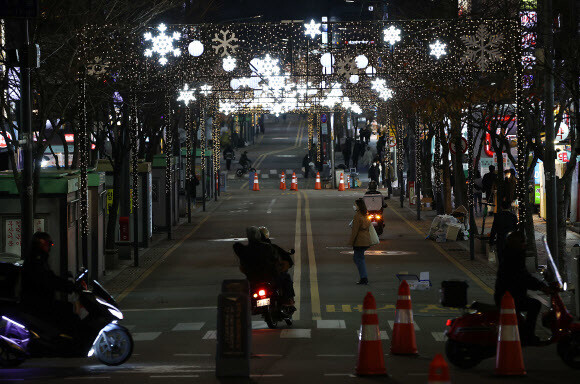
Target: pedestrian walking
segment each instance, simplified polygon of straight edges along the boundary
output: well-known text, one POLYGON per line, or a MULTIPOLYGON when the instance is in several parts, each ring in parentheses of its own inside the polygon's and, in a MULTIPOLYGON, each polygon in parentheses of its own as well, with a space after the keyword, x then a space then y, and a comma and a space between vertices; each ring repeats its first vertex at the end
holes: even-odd
POLYGON ((494 165, 490 165, 489 168, 489 172, 483 176, 482 183, 483 191, 485 194, 487 203, 491 203, 493 202, 492 193, 492 187, 497 175, 496 174, 494 165))
POLYGON ((371 181, 375 181, 377 184, 378 186, 380 174, 380 169, 377 161, 376 161, 372 163, 372 164, 369 168, 368 172, 368 176, 371 181))
POLYGON ((503 262, 507 235, 511 232, 517 229, 517 224, 518 220, 516 215, 510 211, 511 203, 504 199, 501 204, 501 210, 495 215, 491 230, 489 243, 492 245, 496 244, 497 255, 499 263, 503 262))
POLYGON ((473 184, 474 190, 474 211, 477 213, 479 206, 479 213, 482 213, 482 194, 483 190, 482 179, 481 174, 479 170, 475 170, 475 176, 473 184))
POLYGON ((360 198, 355 200, 355 204, 353 207, 355 214, 352 223, 351 234, 349 242, 349 245, 352 246, 354 251, 353 260, 359 272, 359 280, 356 284, 363 285, 368 285, 368 278, 365 259, 365 251, 371 246, 370 229, 371 223, 367 216, 367 209, 363 199, 360 198))
POLYGON ((516 184, 515 171, 512 169, 508 169, 510 170, 505 171, 505 190, 504 192, 505 196, 505 200, 506 200, 511 204, 516 198, 515 193, 516 195, 516 184))
POLYGON ((352 154, 352 159, 353 167, 356 168, 358 167, 358 162, 361 155, 361 142, 359 141, 355 141, 354 144, 354 146, 352 154))
POLYGON ((349 168, 351 153, 351 142, 349 138, 348 137, 343 145, 342 152, 345 164, 347 168, 349 168))
POLYGON ((226 161, 226 167, 228 171, 230 170, 231 166, 232 160, 235 159, 235 153, 231 145, 228 145, 225 149, 223 154, 226 161))
POLYGON ((362 162, 363 166, 368 167, 369 167, 372 165, 374 157, 373 152, 370 146, 367 146, 362 158, 362 162))
POLYGON ((307 178, 308 178, 310 167, 310 157, 308 153, 304 156, 302 163, 302 167, 304 168, 304 177, 307 178))

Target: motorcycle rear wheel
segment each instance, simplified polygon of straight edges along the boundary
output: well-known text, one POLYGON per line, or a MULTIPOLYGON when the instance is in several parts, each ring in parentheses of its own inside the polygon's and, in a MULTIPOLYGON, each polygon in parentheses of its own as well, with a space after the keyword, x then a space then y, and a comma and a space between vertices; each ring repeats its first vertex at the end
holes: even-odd
POLYGON ((120 365, 127 361, 132 354, 134 342, 128 330, 119 326, 108 326, 103 329, 93 348, 98 359, 104 364, 110 366, 115 366, 120 365))
POLYGON ((23 363, 26 360, 12 351, 10 349, 7 345, 4 345, 4 343, 0 342, 0 367, 5 368, 13 368, 17 367, 23 363))
POLYGON ((270 308, 267 313, 264 314, 264 319, 269 329, 276 329, 277 327, 277 321, 275 321, 270 310, 270 308))
POLYGON ((236 172, 236 176, 240 178, 243 177, 244 173, 245 172, 241 169, 237 169, 236 172))
POLYGON ((379 224, 375 229, 378 236, 380 236, 383 232, 383 226, 379 224))
POLYGON ((464 369, 469 369, 474 367, 480 363, 482 359, 481 357, 481 353, 476 346, 474 346, 458 342, 454 340, 448 339, 445 345, 445 352, 448 359, 451 363, 459 368, 464 369))
POLYGON ((557 351, 560 357, 564 363, 572 368, 576 369, 580 369, 580 334, 574 334, 561 340, 557 345, 557 351))

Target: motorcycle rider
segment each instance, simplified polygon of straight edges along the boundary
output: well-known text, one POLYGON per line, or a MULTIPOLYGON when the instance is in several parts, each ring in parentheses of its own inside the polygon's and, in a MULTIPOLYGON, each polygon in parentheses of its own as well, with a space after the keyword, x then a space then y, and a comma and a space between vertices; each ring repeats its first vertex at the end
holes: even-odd
POLYGON ((293 286, 293 282, 288 270, 293 267, 294 263, 291 257, 291 253, 287 251, 275 244, 273 244, 270 238, 269 230, 262 225, 259 229, 261 233, 261 241, 270 244, 274 249, 278 263, 277 268, 279 271, 275 279, 275 284, 282 289, 282 294, 283 304, 291 306, 294 304, 294 298, 295 294, 293 286))
POLYGON ((48 261, 53 243, 51 236, 45 232, 36 232, 32 237, 30 251, 23 264, 23 273, 21 301, 25 311, 45 320, 59 329, 64 328, 73 333, 80 319, 73 312, 73 307, 68 301, 58 300, 55 297, 58 292, 69 294, 77 291, 75 284, 67 279, 57 276, 50 268, 48 261))
POLYGON ((522 343, 529 345, 537 345, 541 343, 540 339, 535 335, 535 327, 537 318, 541 308, 541 304, 537 299, 531 298, 527 295, 527 290, 540 290, 548 294, 553 291, 549 286, 532 276, 527 270, 525 264, 526 237, 524 233, 520 231, 515 231, 508 234, 506 241, 506 245, 503 259, 500 264, 497 273, 494 298, 497 306, 501 307, 501 301, 505 293, 509 291, 514 300, 515 306, 518 313, 526 312, 526 319, 524 324, 520 324, 520 332, 522 336, 522 343))
POLYGON ((366 192, 365 191, 365 195, 380 195, 382 199, 382 208, 386 208, 388 206, 385 202, 385 201, 384 197, 380 191, 378 191, 378 183, 374 180, 369 182, 368 188, 366 192))
POLYGON ((240 158, 239 163, 245 170, 251 166, 251 162, 248 157, 247 155, 247 151, 244 151, 240 158))
POLYGON ((273 281, 277 274, 277 258, 275 254, 274 249, 271 245, 261 241, 261 232, 257 227, 252 226, 245 229, 248 241, 247 245, 237 242, 233 244, 234 251, 240 260, 240 269, 246 276, 250 282, 273 281))

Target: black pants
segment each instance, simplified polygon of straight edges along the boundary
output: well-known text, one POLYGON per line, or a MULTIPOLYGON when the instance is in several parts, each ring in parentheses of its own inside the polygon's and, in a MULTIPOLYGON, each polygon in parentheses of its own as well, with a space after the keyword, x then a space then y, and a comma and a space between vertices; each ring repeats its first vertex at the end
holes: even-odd
POLYGON ((230 170, 231 166, 231 164, 232 160, 230 159, 226 159, 226 166, 228 171, 230 170))
POLYGON ((288 272, 283 272, 278 274, 275 280, 276 286, 281 289, 282 293, 282 299, 285 300, 292 299, 295 295, 293 286, 293 282, 288 272))
POLYGON ((526 319, 524 324, 520 324, 520 333, 523 339, 527 339, 535 334, 535 328, 538 316, 540 312, 541 308, 541 303, 536 299, 527 296, 524 298, 516 301, 515 304, 517 312, 526 312, 526 319))

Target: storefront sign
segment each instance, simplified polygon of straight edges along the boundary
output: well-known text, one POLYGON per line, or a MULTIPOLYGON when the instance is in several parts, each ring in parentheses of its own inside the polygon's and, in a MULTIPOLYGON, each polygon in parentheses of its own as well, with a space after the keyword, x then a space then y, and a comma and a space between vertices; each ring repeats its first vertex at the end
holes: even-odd
MULTIPOLYGON (((21 255, 21 219, 9 219, 5 221, 5 237, 4 241, 5 247, 5 252, 18 255, 21 255)), ((44 219, 36 219, 34 223, 34 232, 44 232, 45 230, 44 219)))

